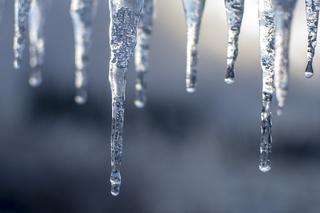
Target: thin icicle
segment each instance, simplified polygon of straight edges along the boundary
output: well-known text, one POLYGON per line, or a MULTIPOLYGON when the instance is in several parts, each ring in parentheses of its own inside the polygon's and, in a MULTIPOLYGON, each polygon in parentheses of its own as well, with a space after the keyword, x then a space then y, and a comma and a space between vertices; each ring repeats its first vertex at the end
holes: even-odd
POLYGON ((295 8, 296 0, 289 0, 285 1, 281 0, 276 0, 276 20, 277 24, 276 29, 275 57, 275 65, 274 69, 275 73, 274 81, 276 95, 278 103, 278 109, 277 111, 278 115, 282 115, 282 110, 284 106, 287 93, 288 85, 289 60, 289 54, 290 36, 292 19, 294 8, 295 8))
POLYGON ((111 186, 111 194, 115 196, 119 194, 120 190, 121 180, 120 169, 122 158, 123 124, 124 126, 124 107, 126 83, 126 74, 128 67, 128 65, 133 55, 137 40, 137 27, 143 6, 144 0, 109 0, 110 18, 110 42, 111 56, 109 66, 109 78, 112 94, 112 119, 111 142, 111 165, 112 169, 110 178, 111 186))
POLYGON ((261 65, 263 73, 262 100, 261 125, 260 157, 260 161, 259 168, 262 172, 268 172, 271 168, 271 162, 270 158, 272 142, 271 130, 272 124, 271 106, 273 93, 274 89, 274 77, 275 35, 275 14, 274 9, 273 0, 259 0, 259 21, 260 41, 261 61, 261 65))
POLYGON ((75 85, 76 91, 75 98, 75 102, 79 104, 84 104, 87 99, 87 93, 86 89, 87 83, 87 72, 89 61, 89 56, 90 48, 92 41, 91 34, 92 36, 92 24, 94 16, 96 12, 96 0, 72 0, 71 5, 70 12, 72 19, 74 31, 75 47, 75 85))
POLYGON ((197 78, 198 64, 198 51, 200 31, 202 17, 204 10, 206 0, 183 0, 183 4, 187 26, 187 54, 186 77, 186 88, 187 92, 194 92, 196 89, 197 78))
POLYGON ((30 71, 29 82, 30 86, 37 87, 42 83, 42 68, 44 56, 44 45, 45 47, 44 35, 45 10, 47 0, 31 0, 30 12, 29 19, 29 43, 30 61, 31 73, 30 71))
POLYGON ((314 0, 305 0, 305 5, 307 24, 308 38, 307 59, 308 60, 307 65, 305 72, 305 76, 306 78, 310 78, 312 77, 314 72, 313 69, 313 59, 315 54, 315 50, 317 43, 318 19, 319 21, 319 11, 316 7, 316 1, 314 0))
POLYGON ((21 66, 22 59, 25 46, 27 31, 28 18, 30 6, 30 0, 15 0, 15 12, 14 19, 15 17, 14 30, 14 41, 13 45, 14 55, 14 68, 18 70, 21 66))
POLYGON ((143 108, 146 103, 146 87, 147 87, 145 79, 145 75, 148 70, 149 64, 149 53, 151 36, 153 28, 154 14, 154 8, 155 0, 145 0, 142 14, 139 23, 137 33, 137 44, 135 50, 135 66, 137 74, 137 77, 135 85, 136 96, 135 97, 135 106, 139 108, 143 108))
POLYGON ((227 69, 225 77, 225 83, 230 84, 234 83, 234 79, 235 75, 234 70, 235 63, 238 55, 238 43, 241 27, 244 10, 244 0, 225 0, 226 13, 227 17, 228 33, 228 37, 227 58, 227 69))

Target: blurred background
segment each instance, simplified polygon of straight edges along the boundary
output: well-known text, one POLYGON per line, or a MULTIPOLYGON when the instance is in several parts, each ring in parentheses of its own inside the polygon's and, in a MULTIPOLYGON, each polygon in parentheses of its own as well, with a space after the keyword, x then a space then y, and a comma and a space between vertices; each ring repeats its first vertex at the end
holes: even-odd
POLYGON ((109 177, 110 167, 110 144, 111 104, 109 84, 107 80, 107 70, 109 54, 108 43, 108 15, 107 0, 100 0, 94 27, 92 54, 89 75, 89 99, 87 105, 79 106, 74 103, 73 73, 74 67, 73 34, 69 10, 69 1, 53 0, 47 16, 46 33, 46 50, 43 85, 36 89, 28 87, 28 51, 26 51, 22 71, 14 71, 12 67, 13 1, 7 0, 0 29, 0 213, 58 213, 103 213, 107 212, 132 213, 243 213, 247 212, 264 213, 314 213, 320 210, 320 130, 320 94, 320 65, 319 50, 314 64, 315 76, 307 81, 303 76, 306 62, 306 29, 303 0, 299 1, 294 15, 290 56, 291 62, 290 89, 284 114, 280 117, 274 116, 273 129, 273 167, 271 173, 263 174, 258 170, 258 158, 260 130, 261 86, 261 72, 259 60, 257 1, 247 0, 240 43, 240 51, 236 69, 236 84, 227 86, 224 82, 226 49, 226 27, 223 1, 207 1, 202 27, 198 91, 194 94, 186 94, 185 89, 185 53, 186 33, 182 3, 178 0, 158 0, 148 79, 148 103, 145 109, 137 109, 133 106, 135 73, 131 64, 128 76, 122 174, 123 183, 120 196, 115 198, 110 195, 109 177))

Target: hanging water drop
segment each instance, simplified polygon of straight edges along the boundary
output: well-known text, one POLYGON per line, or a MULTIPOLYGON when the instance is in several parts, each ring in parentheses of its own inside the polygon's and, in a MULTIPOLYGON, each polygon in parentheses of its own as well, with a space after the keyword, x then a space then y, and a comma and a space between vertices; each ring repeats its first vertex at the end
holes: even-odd
POLYGON ((305 0, 305 7, 307 24, 308 38, 307 59, 307 66, 305 72, 305 76, 306 78, 310 78, 312 77, 314 72, 312 62, 313 64, 313 59, 315 54, 315 50, 317 43, 318 20, 319 18, 319 7, 315 6, 318 5, 315 0, 305 0))
POLYGON ((42 83, 42 68, 44 57, 44 45, 45 47, 44 35, 45 10, 47 0, 31 0, 29 19, 29 43, 30 61, 31 73, 30 71, 29 82, 30 86, 37 87, 42 83))
POLYGON ((90 48, 92 41, 91 34, 92 36, 92 24, 94 16, 96 12, 96 0, 71 0, 70 14, 71 14, 74 31, 75 49, 75 87, 76 91, 75 98, 75 102, 79 104, 84 104, 87 99, 87 93, 86 89, 87 83, 87 72, 89 61, 89 54, 90 48))
POLYGON ((227 69, 225 77, 225 83, 230 84, 234 83, 234 79, 235 75, 234 70, 235 63, 238 55, 238 43, 241 27, 244 10, 244 0, 225 0, 226 14, 227 18, 228 32, 228 36, 227 57, 227 69))
POLYGON ((194 92, 196 89, 197 78, 198 64, 198 51, 200 32, 201 22, 206 0, 183 0, 183 3, 187 28, 187 54, 186 77, 186 88, 187 92, 194 92))
POLYGON ((28 20, 30 5, 30 0, 15 0, 14 9, 15 7, 14 22, 14 41, 13 45, 14 55, 14 67, 15 69, 19 69, 21 65, 23 55, 23 51, 24 51, 27 32, 27 28, 28 20))
POLYGON ((295 8, 296 0, 289 0, 285 1, 281 0, 276 0, 276 8, 275 6, 276 11, 275 15, 276 19, 276 26, 275 49, 275 58, 274 73, 275 71, 274 81, 276 96, 278 103, 278 109, 277 111, 278 115, 282 115, 282 110, 284 106, 288 88, 289 61, 289 54, 290 36, 292 19, 294 8, 295 8))
POLYGON ((126 74, 128 67, 128 65, 133 55, 137 40, 137 27, 143 6, 144 2, 143 0, 109 0, 110 20, 110 45, 111 53, 109 67, 109 79, 112 95, 112 118, 111 141, 111 169, 112 169, 110 178, 111 186, 111 194, 115 196, 119 194, 121 181, 120 169, 122 158, 123 124, 124 126, 124 107, 126 83, 126 74))
POLYGON ((260 37, 261 65, 263 73, 262 98, 261 126, 260 154, 260 160, 259 169, 263 172, 268 172, 271 168, 271 162, 270 158, 272 142, 272 137, 271 132, 272 122, 271 107, 272 99, 274 88, 274 70, 275 42, 275 14, 274 9, 273 0, 259 0, 259 29, 260 37))
POLYGON ((135 85, 135 106, 139 108, 143 108, 146 103, 146 86, 145 75, 148 70, 149 62, 149 53, 151 36, 153 28, 154 14, 154 8, 155 0, 144 0, 144 5, 141 17, 138 25, 137 34, 137 44, 135 50, 135 68, 137 73, 137 77, 135 85))

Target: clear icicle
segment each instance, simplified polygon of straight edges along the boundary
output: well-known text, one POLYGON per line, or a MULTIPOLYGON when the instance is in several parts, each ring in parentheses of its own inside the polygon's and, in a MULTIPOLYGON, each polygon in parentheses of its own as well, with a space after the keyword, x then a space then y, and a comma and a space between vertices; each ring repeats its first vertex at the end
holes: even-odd
POLYGON ((275 51, 274 47, 275 39, 275 14, 274 9, 273 0, 259 0, 259 21, 260 41, 261 61, 261 65, 263 73, 262 100, 261 125, 260 157, 260 161, 259 168, 262 172, 268 172, 271 168, 271 162, 270 158, 272 142, 271 130, 272 124, 271 106, 273 93, 274 89, 274 61, 275 51))
POLYGON ((275 74, 274 81, 276 95, 278 103, 278 112, 277 110, 278 115, 282 115, 282 110, 284 106, 287 93, 288 83, 289 61, 289 55, 290 35, 292 19, 294 8, 295 8, 296 0, 289 0, 285 1, 281 0, 276 0, 276 28, 275 51, 275 61, 274 70, 275 74))
POLYGON ((316 6, 319 1, 311 0, 305 0, 305 5, 307 24, 308 38, 307 59, 307 66, 305 72, 305 76, 306 78, 310 78, 312 77, 314 72, 313 69, 313 59, 315 54, 315 50, 317 43, 318 20, 319 18, 319 6, 317 10, 316 6))
POLYGON ((41 71, 43 63, 44 55, 44 48, 45 44, 44 37, 44 33, 45 11, 45 7, 48 0, 31 0, 30 12, 29 17, 29 40, 30 64, 31 70, 29 78, 29 82, 30 86, 37 87, 42 83, 42 75, 41 71))
POLYGON ((194 92, 196 89, 197 76, 198 64, 198 51, 200 31, 202 17, 204 10, 206 0, 183 0, 183 4, 187 26, 187 54, 186 77, 186 88, 187 92, 194 92))
POLYGON ((27 32, 28 17, 29 13, 30 5, 30 0, 15 0, 15 10, 14 19, 15 17, 14 26, 14 41, 13 45, 14 55, 14 67, 15 69, 19 69, 21 65, 23 55, 23 51, 24 51, 27 32))
POLYGON ((228 37, 227 58, 227 69, 225 77, 225 83, 230 84, 234 83, 234 79, 235 75, 234 70, 235 63, 238 55, 238 43, 241 27, 244 10, 244 0, 225 0, 226 13, 227 17, 228 33, 228 37))
POLYGON ((137 74, 137 77, 135 85, 136 96, 135 97, 135 106, 139 108, 143 108, 146 103, 146 88, 145 75, 148 70, 149 62, 149 55, 150 41, 153 28, 154 14, 154 8, 155 0, 144 0, 144 5, 142 14, 138 25, 137 36, 137 44, 135 50, 135 66, 137 74))
POLYGON ((92 36, 92 24, 94 16, 96 12, 96 0, 72 0, 71 3, 70 12, 72 19, 74 29, 75 49, 75 85, 76 91, 75 98, 75 102, 79 104, 84 104, 87 99, 87 93, 86 89, 87 81, 87 72, 89 61, 89 54, 90 48, 92 41, 91 34, 92 36))
POLYGON ((112 169, 110 178, 111 186, 111 194, 115 196, 119 194, 121 181, 120 169, 122 158, 123 124, 124 126, 124 106, 126 82, 126 74, 128 67, 128 65, 133 55, 137 40, 137 27, 143 6, 144 2, 143 0, 109 0, 110 18, 110 40, 111 56, 109 66, 109 78, 112 94, 112 119, 111 142, 111 165, 112 169))

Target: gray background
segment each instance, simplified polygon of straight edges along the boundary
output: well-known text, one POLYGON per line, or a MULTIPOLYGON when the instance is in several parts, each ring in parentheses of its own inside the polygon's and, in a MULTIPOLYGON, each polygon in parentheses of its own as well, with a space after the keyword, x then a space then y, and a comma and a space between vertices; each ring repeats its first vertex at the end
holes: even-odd
POLYGON ((27 83, 29 67, 26 52, 22 71, 14 71, 12 67, 13 0, 7 0, 0 29, 0 213, 22 212, 33 213, 43 212, 94 213, 106 212, 169 213, 203 213, 207 212, 228 213, 252 212, 259 213, 317 213, 320 207, 320 154, 319 136, 320 112, 319 56, 315 57, 315 78, 306 81, 303 74, 306 58, 306 32, 303 1, 299 1, 292 34, 290 91, 283 117, 274 116, 273 129, 273 170, 267 174, 259 173, 258 166, 261 73, 259 62, 259 51, 256 2, 247 0, 240 45, 240 52, 236 73, 236 83, 230 87, 223 82, 225 69, 226 37, 223 1, 208 1, 203 23, 198 91, 194 94, 187 94, 184 89, 185 65, 185 26, 181 1, 175 0, 158 0, 157 15, 151 53, 150 72, 148 76, 148 106, 141 111, 133 106, 133 85, 135 74, 131 65, 128 77, 122 177, 123 183, 120 196, 114 199, 109 192, 110 153, 109 148, 111 115, 110 92, 107 76, 108 48, 108 13, 106 0, 100 0, 94 28, 93 43, 89 77, 89 102, 83 106, 77 106, 73 101, 73 39, 71 22, 68 11, 69 0, 53 0, 48 13, 46 29, 46 51, 43 85, 37 89, 30 88, 27 83))

